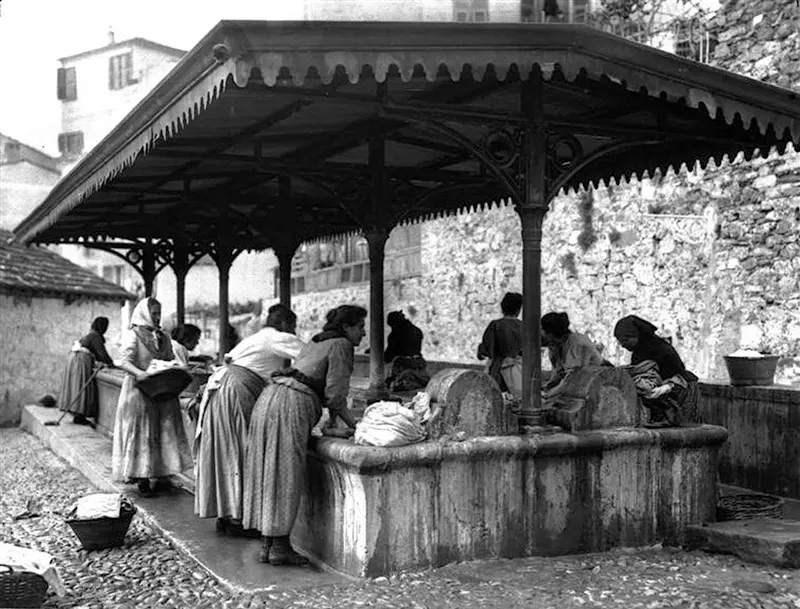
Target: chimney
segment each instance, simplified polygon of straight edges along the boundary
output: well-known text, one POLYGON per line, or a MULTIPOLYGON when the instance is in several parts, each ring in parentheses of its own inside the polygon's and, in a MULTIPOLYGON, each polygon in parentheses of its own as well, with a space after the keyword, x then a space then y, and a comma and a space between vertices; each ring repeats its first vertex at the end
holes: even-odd
POLYGON ((108 44, 112 46, 115 42, 115 37, 113 29, 110 26, 108 33, 108 44))

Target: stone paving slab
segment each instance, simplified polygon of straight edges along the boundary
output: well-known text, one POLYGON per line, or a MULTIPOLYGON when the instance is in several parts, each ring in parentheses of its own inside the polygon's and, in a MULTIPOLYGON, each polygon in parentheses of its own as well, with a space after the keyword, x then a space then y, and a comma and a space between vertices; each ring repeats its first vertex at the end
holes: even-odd
POLYGON ((57 420, 61 413, 57 410, 31 405, 24 408, 20 426, 89 479, 91 483, 103 491, 124 493, 131 498, 140 510, 140 514, 159 530, 180 551, 196 561, 232 590, 247 591, 291 589, 322 586, 349 581, 345 576, 327 570, 319 565, 303 568, 286 567, 278 569, 260 563, 256 560, 260 544, 260 540, 229 537, 215 533, 215 519, 200 519, 194 513, 194 497, 187 484, 179 484, 188 477, 173 478, 178 487, 169 493, 150 498, 140 497, 134 486, 114 483, 111 476, 111 439, 88 426, 72 424, 70 416, 64 417, 59 426, 47 426, 45 422, 57 420))
POLYGON ((700 525, 692 525, 687 528, 687 547, 691 549, 700 549, 706 551, 733 554, 747 561, 780 567, 795 568, 800 567, 800 522, 793 520, 783 520, 766 518, 718 522, 700 525))

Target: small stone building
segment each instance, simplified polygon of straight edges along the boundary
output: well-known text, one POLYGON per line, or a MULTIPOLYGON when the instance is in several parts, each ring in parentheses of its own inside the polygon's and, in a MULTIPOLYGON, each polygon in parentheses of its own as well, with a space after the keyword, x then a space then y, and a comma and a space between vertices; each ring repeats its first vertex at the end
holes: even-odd
POLYGON ((34 246, 27 247, 11 243, 12 233, 0 229, 0 326, 2 333, 0 344, 0 425, 13 425, 19 422, 22 407, 48 393, 58 397, 67 356, 74 341, 87 332, 93 319, 99 316, 109 317, 110 325, 106 336, 109 353, 115 358, 121 330, 123 305, 134 296, 118 286, 108 282, 46 249, 34 246))

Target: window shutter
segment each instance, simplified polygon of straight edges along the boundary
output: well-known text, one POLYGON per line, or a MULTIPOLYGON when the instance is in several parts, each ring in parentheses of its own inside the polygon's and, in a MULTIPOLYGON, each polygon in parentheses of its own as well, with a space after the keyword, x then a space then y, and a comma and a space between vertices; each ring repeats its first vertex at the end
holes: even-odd
POLYGON ((109 66, 108 70, 109 78, 108 76, 109 89, 115 89, 115 72, 114 68, 115 62, 115 57, 109 57, 109 66))
POLYGON ((83 152, 84 148, 84 136, 83 132, 78 132, 76 135, 76 148, 75 152, 79 154, 83 152))
POLYGON ((66 70, 63 68, 58 68, 57 73, 57 99, 62 100, 66 98, 66 70))
POLYGON ((65 71, 65 99, 69 100, 73 100, 77 99, 76 68, 67 68, 65 71))

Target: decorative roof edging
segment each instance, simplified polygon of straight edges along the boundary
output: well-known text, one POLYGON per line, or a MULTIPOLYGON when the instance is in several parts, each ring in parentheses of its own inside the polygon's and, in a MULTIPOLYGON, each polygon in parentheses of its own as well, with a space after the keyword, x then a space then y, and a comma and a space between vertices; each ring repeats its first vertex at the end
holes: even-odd
MULTIPOLYGON (((338 69, 344 69, 352 83, 358 82, 364 66, 370 66, 378 83, 383 81, 394 66, 407 81, 419 65, 428 81, 435 81, 441 65, 445 66, 452 80, 458 80, 467 66, 477 80, 482 80, 490 64, 501 81, 513 65, 525 76, 538 66, 546 80, 551 79, 557 66, 570 82, 582 71, 594 79, 608 78, 632 91, 644 90, 653 98, 664 94, 674 103, 684 99, 688 106, 698 109, 702 103, 712 118, 720 111, 729 125, 738 113, 745 127, 755 121, 762 135, 771 127, 779 135, 800 143, 800 105, 794 92, 675 56, 586 27, 557 25, 531 26, 531 42, 521 48, 507 48, 499 44, 489 49, 415 48, 409 51, 393 49, 363 51, 296 49, 291 52, 262 51, 243 48, 237 30, 253 24, 223 21, 207 35, 145 99, 53 189, 55 194, 47 203, 50 208, 37 220, 31 214, 17 229, 19 241, 28 242, 130 165, 139 154, 146 154, 157 141, 171 139, 223 94, 230 76, 237 86, 245 87, 254 68, 258 68, 266 85, 275 85, 281 69, 288 69, 292 75, 303 74, 303 81, 313 67, 324 82, 330 82, 338 69), (721 81, 766 93, 787 95, 782 104, 775 98, 769 108, 756 106, 736 94, 700 88, 696 79, 687 77, 690 71, 721 81), (566 32, 564 42, 535 50, 536 38, 532 32, 540 27, 566 32), (644 53, 673 70, 629 66, 625 54, 644 53), (230 56, 208 51, 211 44, 223 38, 232 49, 230 56), (604 55, 590 49, 585 40, 597 37, 603 43, 604 55), (152 110, 163 94, 173 93, 168 105, 152 110), (124 137, 126 131, 133 131, 121 144, 114 141, 124 137), (776 105, 787 105, 783 113, 776 105)), ((771 151, 759 151, 763 157, 771 151)))

